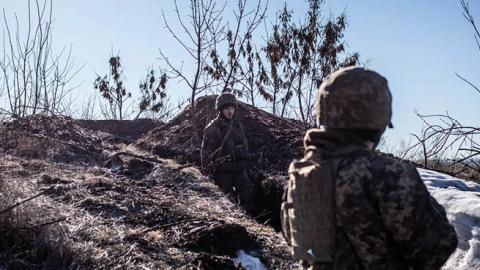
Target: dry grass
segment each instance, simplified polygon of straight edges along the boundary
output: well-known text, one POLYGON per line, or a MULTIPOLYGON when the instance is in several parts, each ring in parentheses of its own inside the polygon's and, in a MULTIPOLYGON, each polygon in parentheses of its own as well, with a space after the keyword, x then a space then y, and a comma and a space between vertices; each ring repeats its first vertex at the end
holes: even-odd
MULTIPOLYGON (((68 245, 68 231, 64 223, 66 216, 59 214, 59 209, 54 206, 45 198, 41 196, 0 214, 0 249, 0 263, 8 269, 62 268, 68 266, 80 266, 87 263, 87 258, 75 255, 75 251, 68 245)), ((31 173, 16 160, 5 156, 2 160, 2 173, 0 177, 0 209, 5 209, 39 192, 38 186, 24 178, 31 173)))
POLYGON ((271 228, 257 223, 246 215, 244 211, 218 190, 216 186, 206 180, 196 168, 176 169, 179 165, 172 161, 165 160, 164 164, 157 164, 149 175, 140 180, 112 173, 106 168, 87 169, 80 165, 56 164, 39 160, 27 160, 22 157, 6 156, 0 159, 1 179, 13 179, 9 181, 2 181, 2 206, 12 205, 17 198, 25 198, 43 190, 48 190, 45 195, 17 207, 6 215, 1 215, 1 230, 7 235, 0 246, 0 260, 6 267, 15 269, 60 268, 101 269, 206 269, 200 265, 229 265, 230 269, 236 269, 230 258, 233 248, 246 249, 253 242, 264 263, 275 269, 290 268, 292 263, 282 237, 271 228), (235 225, 246 231, 240 238, 227 234, 235 225), (62 217, 66 220, 43 226, 37 226, 62 217), (211 233, 220 237, 209 237, 207 243, 204 236, 211 233), (212 251, 210 244, 219 248, 212 251), (15 242, 14 249, 9 247, 15 242))

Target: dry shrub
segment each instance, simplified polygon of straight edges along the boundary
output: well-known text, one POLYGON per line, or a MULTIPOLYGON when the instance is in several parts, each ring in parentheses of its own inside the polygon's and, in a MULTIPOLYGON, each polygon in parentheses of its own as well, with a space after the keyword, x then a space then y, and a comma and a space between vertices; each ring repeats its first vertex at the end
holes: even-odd
POLYGON ((102 152, 103 143, 101 139, 92 132, 80 126, 78 122, 70 118, 62 117, 49 117, 38 115, 1 123, 0 129, 0 152, 31 159, 47 159, 54 162, 71 163, 97 163, 103 159, 102 152))
POLYGON ((36 198, 31 201, 21 204, 10 210, 3 212, 6 209, 21 201, 19 198, 26 199, 26 194, 32 194, 32 188, 16 180, 12 181, 0 178, 0 208, 3 213, 0 214, 0 251, 0 267, 4 267, 7 269, 16 269, 65 268, 79 263, 74 263, 74 255, 66 244, 66 233, 63 227, 55 221, 59 219, 59 215, 49 209, 36 204, 34 200, 41 200, 41 197, 36 198))
POLYGON ((48 157, 48 150, 45 143, 40 139, 35 137, 24 135, 18 135, 17 139, 13 139, 13 137, 11 142, 15 142, 16 146, 16 152, 19 156, 28 158, 43 159, 48 157))

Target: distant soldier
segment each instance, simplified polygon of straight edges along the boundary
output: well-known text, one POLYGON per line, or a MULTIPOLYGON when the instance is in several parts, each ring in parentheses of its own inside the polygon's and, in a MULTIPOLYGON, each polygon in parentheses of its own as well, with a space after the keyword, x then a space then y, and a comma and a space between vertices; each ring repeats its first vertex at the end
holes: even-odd
POLYGON ((304 139, 305 155, 302 160, 293 162, 289 169, 290 177, 282 206, 282 222, 284 233, 293 248, 294 256, 302 261, 302 269, 335 269, 339 270, 372 269, 440 269, 457 246, 457 237, 454 229, 447 220, 445 210, 431 197, 414 166, 390 159, 374 152, 386 127, 391 125, 391 96, 386 79, 377 73, 360 67, 347 67, 332 73, 320 87, 317 100, 317 125, 323 128, 308 130, 304 139))
POLYGON ((235 191, 243 205, 249 210, 251 210, 254 187, 247 170, 249 157, 248 152, 248 146, 243 125, 235 116, 236 105, 237 103, 235 96, 229 93, 223 93, 217 97, 215 107, 219 112, 217 118, 210 122, 204 130, 201 153, 202 166, 205 172, 212 176, 214 181, 226 194, 235 191))

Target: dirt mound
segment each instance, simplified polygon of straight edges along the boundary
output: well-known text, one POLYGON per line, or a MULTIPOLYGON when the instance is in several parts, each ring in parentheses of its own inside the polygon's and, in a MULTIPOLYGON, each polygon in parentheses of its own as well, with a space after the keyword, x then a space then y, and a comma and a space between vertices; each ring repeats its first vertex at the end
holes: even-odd
MULTIPOLYGON (((277 117, 269 113, 239 101, 236 115, 242 122, 245 128, 249 146, 250 153, 252 156, 252 166, 264 172, 280 173, 286 176, 286 169, 293 158, 299 157, 302 153, 302 140, 304 132, 302 124, 298 121, 287 119, 277 117)), ((190 107, 187 107, 171 121, 159 127, 154 129, 136 143, 137 145, 152 152, 162 157, 168 157, 175 158, 184 162, 189 162, 199 164, 200 160, 198 147, 192 147, 192 127, 189 120, 190 107)), ((195 107, 195 111, 196 117, 200 131, 199 138, 203 136, 203 130, 206 125, 218 115, 215 109, 214 110, 216 95, 206 96, 197 99, 195 107)))
POLYGON ((0 127, 0 152, 29 158, 46 159, 57 162, 70 163, 84 163, 95 164, 110 167, 118 165, 125 174, 140 176, 150 173, 152 167, 150 163, 137 159, 116 157, 119 164, 113 164, 108 155, 133 142, 159 124, 155 121, 146 119, 117 121, 118 120, 102 120, 96 121, 72 119, 68 117, 50 117, 37 115, 2 123, 0 127))
POLYGON ((88 132, 80 126, 76 120, 68 117, 52 117, 40 115, 36 115, 2 123, 2 130, 6 131, 29 132, 33 134, 42 135, 54 139, 68 141, 81 144, 93 144, 97 142, 98 138, 90 136, 88 132))
MULTIPOLYGON (((255 200, 256 209, 251 214, 260 222, 270 224, 276 229, 280 230, 280 219, 279 212, 283 187, 287 177, 287 167, 292 160, 301 156, 303 152, 303 143, 304 129, 302 124, 297 121, 278 117, 240 101, 235 115, 244 124, 251 157, 250 168, 256 185, 255 200)), ((187 107, 171 121, 150 131, 147 135, 139 140, 136 145, 162 157, 174 158, 180 162, 200 165, 200 149, 192 145, 192 135, 193 129, 190 123, 190 107, 187 107)), ((216 96, 206 96, 196 99, 195 111, 201 138, 205 126, 216 117, 215 103, 216 96)))
POLYGON ((112 140, 123 141, 133 143, 138 139, 143 136, 149 131, 162 124, 163 123, 150 119, 137 119, 133 120, 78 120, 78 123, 83 127, 90 130, 103 132, 112 135, 112 140))
POLYGON ((96 136, 83 128, 73 119, 66 117, 50 117, 38 115, 6 122, 3 122, 0 128, 0 151, 6 154, 10 154, 33 158, 49 159, 55 161, 68 163, 75 162, 80 162, 91 163, 96 162, 102 158, 101 140, 96 136))

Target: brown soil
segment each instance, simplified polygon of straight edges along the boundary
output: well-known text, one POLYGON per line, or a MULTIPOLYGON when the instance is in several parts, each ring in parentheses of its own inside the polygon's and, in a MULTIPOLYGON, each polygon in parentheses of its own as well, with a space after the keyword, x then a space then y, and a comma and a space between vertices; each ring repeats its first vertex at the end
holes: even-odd
POLYGON ((111 139, 121 141, 134 142, 138 139, 144 135, 149 131, 162 124, 163 123, 150 119, 138 119, 134 120, 79 120, 78 123, 84 128, 94 131, 101 132, 105 133, 104 136, 111 136, 111 139))
POLYGON ((26 118, 2 123, 0 130, 0 152, 7 154, 16 155, 27 158, 46 159, 67 163, 80 163, 93 164, 100 161, 104 158, 102 151, 102 140, 94 134, 83 128, 74 119, 63 117, 53 118, 42 116, 33 116, 26 118))

